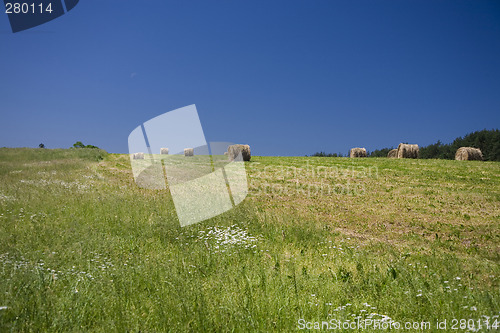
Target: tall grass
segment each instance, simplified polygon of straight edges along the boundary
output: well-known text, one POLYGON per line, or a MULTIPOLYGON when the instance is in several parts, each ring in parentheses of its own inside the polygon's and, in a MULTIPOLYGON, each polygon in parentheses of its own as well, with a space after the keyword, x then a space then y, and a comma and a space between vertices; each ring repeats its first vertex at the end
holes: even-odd
POLYGON ((134 184, 127 155, 105 155, 99 163, 88 150, 0 149, 0 331, 263 331, 292 331, 299 328, 299 320, 314 321, 370 319, 404 322, 414 322, 458 319, 493 320, 499 316, 499 202, 500 168, 498 163, 373 159, 252 157, 252 162, 246 164, 249 175, 249 197, 234 209, 212 219, 180 229, 169 191, 140 189, 134 184), (363 184, 364 191, 320 192, 318 184, 334 186, 349 183, 363 184), (311 170, 340 171, 313 175, 311 170), (361 175, 370 168, 374 173, 361 175))
POLYGON ((64 159, 81 159, 93 161, 101 161, 107 154, 107 152, 101 149, 91 148, 82 148, 60 149, 49 149, 15 148, 17 149, 9 148, 0 148, 0 155, 3 161, 13 161, 17 162, 30 161, 48 161, 64 159))

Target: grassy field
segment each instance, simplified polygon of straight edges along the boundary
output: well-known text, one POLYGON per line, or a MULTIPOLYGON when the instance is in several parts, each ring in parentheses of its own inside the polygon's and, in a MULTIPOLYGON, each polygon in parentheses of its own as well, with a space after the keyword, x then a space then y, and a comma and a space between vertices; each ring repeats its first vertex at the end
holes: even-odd
MULTIPOLYGON (((191 226, 180 228, 169 190, 144 190, 135 185, 127 155, 105 154, 93 149, 54 150, 1 148, 0 153, 0 331, 96 331, 241 332, 294 331, 316 325, 357 322, 384 327, 429 325, 424 331, 488 331, 486 326, 498 323, 500 309, 500 163, 474 161, 323 158, 319 157, 254 157, 246 164, 249 180, 249 195, 240 205, 224 214, 191 226), (445 321, 446 329, 437 330, 436 321, 445 321)), ((361 328, 336 331, 381 331, 372 325, 361 328)))

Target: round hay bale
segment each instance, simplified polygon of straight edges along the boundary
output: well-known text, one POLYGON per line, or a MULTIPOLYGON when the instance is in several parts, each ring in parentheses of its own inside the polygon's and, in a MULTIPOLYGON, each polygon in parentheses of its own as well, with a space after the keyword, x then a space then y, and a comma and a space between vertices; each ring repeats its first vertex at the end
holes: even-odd
POLYGON ((417 144, 406 144, 400 143, 397 150, 397 158, 411 158, 415 159, 419 157, 419 148, 417 144))
POLYGON ((483 156, 481 150, 477 148, 469 147, 460 147, 456 152, 455 156, 455 160, 477 160, 481 161, 483 160, 483 156))
POLYGON ((144 153, 140 152, 136 153, 133 154, 133 159, 144 159, 144 153))
POLYGON ((235 145, 231 145, 228 147, 227 154, 229 158, 230 161, 232 161, 237 158, 241 151, 243 161, 250 161, 251 157, 251 154, 250 145, 236 144, 235 145))
POLYGON ((168 155, 169 153, 169 149, 167 148, 161 148, 160 150, 160 154, 164 154, 168 155))
POLYGON ((393 149, 391 150, 390 150, 387 156, 389 158, 397 158, 397 155, 398 149, 393 149))
POLYGON ((192 148, 185 148, 184 151, 184 156, 194 156, 194 149, 192 148))
POLYGON ((367 153, 365 148, 352 148, 350 151, 350 158, 367 157, 367 153))

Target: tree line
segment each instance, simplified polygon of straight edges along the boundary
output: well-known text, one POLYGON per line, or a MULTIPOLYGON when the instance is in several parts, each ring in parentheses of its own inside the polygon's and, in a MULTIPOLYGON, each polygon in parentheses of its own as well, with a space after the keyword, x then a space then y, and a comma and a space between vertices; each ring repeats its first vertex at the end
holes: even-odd
MULTIPOLYGON (((439 139, 436 143, 425 146, 419 148, 419 157, 425 159, 454 159, 457 149, 461 147, 470 147, 479 148, 483 155, 484 160, 489 161, 500 161, 500 129, 485 130, 485 129, 480 131, 476 131, 468 134, 463 137, 457 137, 452 143, 444 144, 439 139)), ((387 157, 388 152, 396 147, 387 148, 377 149, 371 152, 367 152, 369 157, 387 157)), ((341 153, 328 154, 324 152, 318 152, 310 156, 325 157, 344 157, 341 153)), ((350 156, 348 154, 344 156, 350 156)))

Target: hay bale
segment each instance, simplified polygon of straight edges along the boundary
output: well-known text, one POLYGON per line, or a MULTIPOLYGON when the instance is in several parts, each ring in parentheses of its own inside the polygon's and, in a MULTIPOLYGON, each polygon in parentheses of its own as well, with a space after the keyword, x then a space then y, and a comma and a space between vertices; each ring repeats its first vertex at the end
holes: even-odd
POLYGON ((236 145, 231 145, 228 147, 227 154, 229 156, 229 160, 233 161, 240 153, 241 152, 243 160, 244 161, 250 161, 251 157, 251 152, 250 147, 249 145, 235 144, 236 145))
POLYGON ((144 153, 140 152, 136 153, 133 154, 133 159, 144 159, 144 153))
POLYGON ((184 156, 193 156, 194 154, 194 149, 192 148, 185 148, 184 151, 184 156))
POLYGON ((455 160, 478 160, 482 161, 483 160, 483 156, 481 150, 476 148, 470 147, 460 147, 456 152, 455 156, 455 160))
POLYGON ((400 143, 397 150, 397 158, 411 158, 415 159, 419 157, 419 148, 417 144, 406 144, 400 143))
POLYGON ((397 153, 398 149, 393 149, 391 150, 390 150, 387 156, 389 158, 397 158, 397 153))
POLYGON ((167 148, 161 148, 160 150, 160 154, 163 154, 168 155, 169 153, 169 149, 167 148))
POLYGON ((365 157, 367 157, 367 153, 365 148, 352 148, 350 151, 350 158, 365 157))

